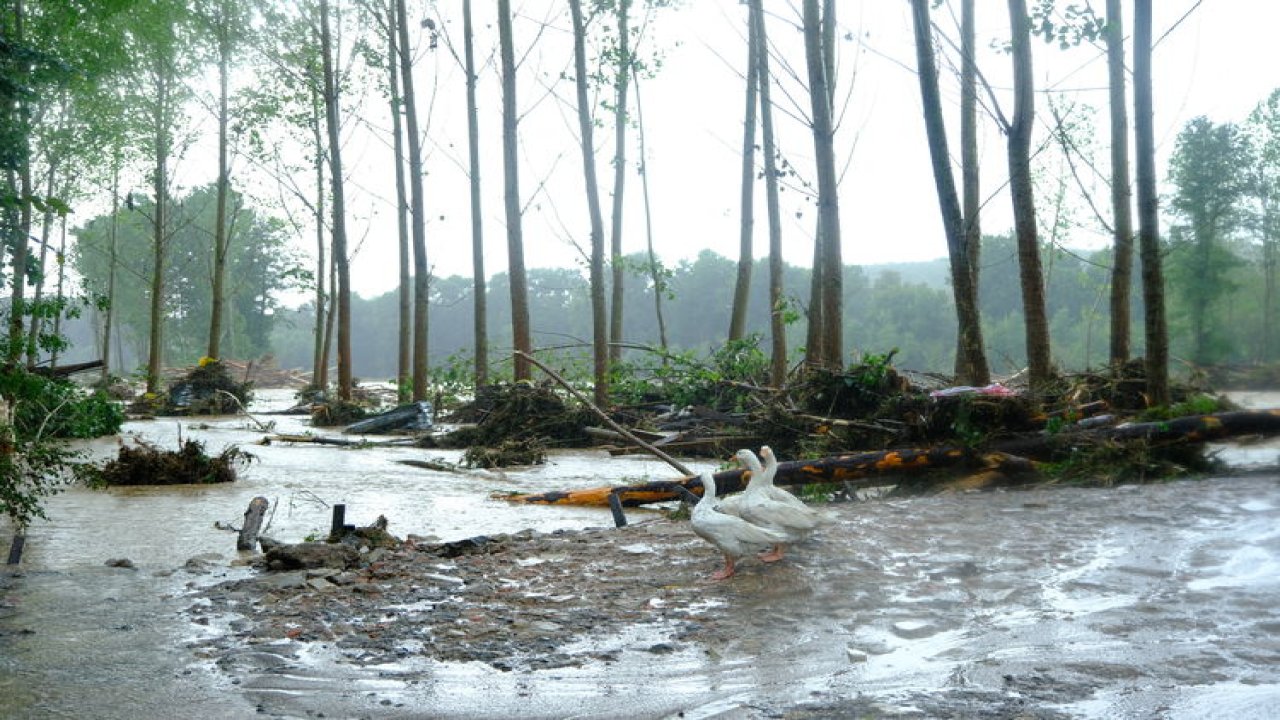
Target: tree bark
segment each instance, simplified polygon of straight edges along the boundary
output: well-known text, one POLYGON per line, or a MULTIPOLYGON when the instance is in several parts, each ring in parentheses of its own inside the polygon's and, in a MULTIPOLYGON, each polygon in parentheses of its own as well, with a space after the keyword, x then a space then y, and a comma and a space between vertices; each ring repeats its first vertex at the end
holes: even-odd
POLYGON ((155 199, 152 221, 152 276, 150 282, 150 314, 148 359, 146 375, 146 393, 157 394, 160 389, 160 373, 163 355, 163 299, 165 287, 164 279, 167 237, 168 174, 167 167, 170 150, 170 102, 172 65, 166 62, 167 58, 154 58, 153 75, 155 94, 155 111, 153 115, 153 191, 155 199))
POLYGON ((399 46, 399 58, 407 140, 411 210, 414 276, 414 311, 412 397, 413 401, 426 400, 428 393, 429 271, 425 231, 425 203, 423 183, 423 164, 413 77, 413 69, 407 24, 406 0, 395 0, 399 46))
POLYGON ((227 218, 227 209, 229 190, 229 80, 231 59, 233 48, 228 10, 224 2, 212 20, 216 37, 218 53, 219 95, 218 104, 218 170, 214 236, 213 271, 212 276, 210 328, 205 356, 216 359, 220 358, 225 295, 225 276, 230 244, 230 236, 227 218))
POLYGON ((1031 392, 1036 396, 1045 390, 1052 374, 1048 327, 1030 163, 1030 151, 1034 117, 1034 91, 1029 22, 1025 0, 1009 0, 1015 93, 1015 108, 1008 132, 1008 158, 1015 231, 1017 242, 1024 316, 1025 339, 1031 392))
POLYGON ((819 19, 818 0, 803 0, 804 30, 812 116, 812 131, 818 180, 818 209, 823 249, 822 312, 824 320, 821 357, 823 365, 834 368, 843 367, 843 315, 842 311, 843 271, 837 180, 834 153, 834 131, 831 96, 831 66, 834 50, 830 36, 834 29, 833 2, 827 1, 824 16, 819 19))
POLYGON ((769 288, 771 345, 770 382, 775 387, 780 387, 785 383, 787 374, 787 345, 783 301, 783 280, 784 266, 781 246, 782 234, 776 154, 771 95, 771 80, 766 26, 762 0, 750 0, 750 16, 757 40, 751 61, 756 68, 759 96, 768 222, 770 284, 769 288))
POLYGON ((398 403, 403 404, 412 400, 413 341, 414 314, 412 275, 411 271, 412 257, 409 223, 408 193, 404 163, 404 134, 401 109, 402 103, 399 74, 398 12, 389 8, 386 19, 388 50, 388 64, 389 100, 392 125, 396 191, 396 213, 398 236, 399 282, 398 293, 398 332, 397 393, 398 403))
POLYGON ((470 198, 472 241, 474 318, 473 328, 475 381, 477 388, 488 383, 488 358, 486 277, 484 267, 483 229, 481 200, 478 116, 476 96, 476 75, 474 57, 474 41, 472 23, 471 0, 463 0, 464 30, 464 45, 467 98, 470 198))
POLYGON ((1135 0, 1134 57, 1134 117, 1137 203, 1144 306, 1145 363, 1148 401, 1153 405, 1167 405, 1170 400, 1168 381, 1168 335, 1166 322, 1164 285, 1158 221, 1158 200, 1156 182, 1151 70, 1152 36, 1151 0, 1135 0))
POLYGON ((1112 366, 1118 368, 1126 362, 1130 355, 1130 340, 1131 328, 1130 301, 1133 254, 1133 222, 1129 164, 1128 117, 1126 102, 1126 92, 1122 0, 1107 0, 1107 13, 1105 34, 1108 61, 1111 156, 1111 196, 1113 208, 1114 257, 1111 277, 1110 320, 1110 361, 1112 366))
POLYGON ((108 270, 107 287, 103 326, 101 383, 104 389, 110 380, 110 346, 113 326, 117 254, 119 204, 119 178, 121 162, 118 150, 112 154, 112 203, 111 218, 108 231, 108 270))
POLYGON ((498 0, 498 21, 499 27, 502 82, 503 153, 504 157, 504 200, 507 231, 513 342, 516 353, 513 358, 514 380, 519 381, 532 379, 529 361, 518 353, 532 353, 528 301, 527 280, 524 259, 518 169, 518 152, 515 67, 510 0, 498 0))
POLYGON ((589 101, 586 56, 586 37, 580 0, 569 0, 573 26, 574 40, 575 82, 581 148, 589 216, 590 240, 590 290, 592 311, 594 400, 597 405, 607 405, 609 392, 608 385, 609 348, 604 289, 604 230, 595 160, 593 127, 589 101))
POLYGON ((615 82, 614 128, 615 135, 614 186, 612 202, 610 243, 611 266, 610 341, 610 361, 620 362, 624 331, 624 297, 625 271, 622 248, 622 225, 624 210, 623 204, 626 173, 626 141, 627 103, 632 62, 628 28, 630 0, 617 0, 616 10, 619 36, 618 59, 615 82))
POLYGON ((326 124, 328 140, 332 202, 332 224, 333 262, 337 276, 337 339, 338 397, 346 402, 352 399, 353 380, 351 350, 350 276, 345 223, 345 206, 344 183, 341 155, 339 108, 340 97, 335 69, 329 18, 329 0, 320 0, 320 26, 326 124))
POLYGON ((972 283, 974 274, 969 262, 964 223, 953 174, 945 126, 943 120, 928 0, 912 0, 913 20, 917 53, 918 76, 933 171, 947 241, 960 350, 963 354, 962 371, 957 379, 959 384, 984 385, 990 383, 982 337, 981 321, 976 293, 972 283))
MULTIPOLYGON (((326 199, 325 157, 323 135, 323 93, 317 93, 313 90, 311 109, 311 126, 314 155, 314 169, 316 180, 316 201, 314 205, 314 218, 316 234, 317 261, 315 279, 316 284, 314 341, 312 383, 315 389, 324 391, 329 383, 327 374, 329 343, 327 318, 331 313, 326 288, 329 272, 326 261, 325 215, 326 199)), ((317 82, 312 87, 319 86, 321 78, 314 78, 317 82)))
POLYGON ((748 17, 748 70, 746 74, 746 105, 744 115, 741 167, 740 216, 740 243, 735 286, 731 310, 731 318, 728 336, 729 342, 744 338, 753 267, 753 244, 755 181, 755 156, 758 109, 758 67, 755 61, 759 40, 757 24, 748 17))
MULTIPOLYGON (((975 0, 961 0, 961 50, 962 54, 961 79, 961 125, 962 211, 964 226, 964 240, 968 263, 972 296, 979 305, 980 314, 981 244, 981 210, 982 206, 977 125, 977 84, 975 0)), ((975 384, 987 384, 990 380, 990 373, 982 340, 977 347, 982 353, 982 367, 974 370, 975 384)), ((957 334, 956 375, 966 375, 965 336, 957 334)))

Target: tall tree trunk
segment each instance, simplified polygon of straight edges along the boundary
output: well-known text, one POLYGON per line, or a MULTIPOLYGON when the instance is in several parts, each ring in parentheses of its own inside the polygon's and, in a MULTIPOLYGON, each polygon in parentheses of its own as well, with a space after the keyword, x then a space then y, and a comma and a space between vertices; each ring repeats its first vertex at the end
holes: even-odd
MULTIPOLYGON (((57 255, 57 278, 55 294, 55 306, 59 309, 54 316, 52 334, 56 337, 61 337, 62 323, 64 313, 62 309, 65 301, 66 259, 67 231, 65 214, 60 217, 60 234, 59 247, 57 255)), ((56 344, 51 351, 50 358, 50 368, 57 368, 60 353, 56 344)))
POLYGON ((152 243, 153 261, 150 291, 150 322, 148 359, 146 375, 146 393, 157 394, 160 389, 160 373, 163 355, 164 283, 167 237, 168 174, 167 167, 170 151, 169 105, 172 79, 168 74, 172 70, 161 60, 157 60, 153 69, 156 94, 156 110, 153 117, 153 189, 155 204, 153 212, 152 243))
POLYGON ((407 140, 410 188, 414 270, 414 305, 413 400, 418 401, 428 398, 429 269, 425 233, 425 207, 423 181, 423 164, 416 105, 411 52, 407 24, 406 0, 395 0, 400 47, 399 54, 407 140))
POLYGON ((816 216, 814 226, 814 245, 807 311, 807 322, 805 352, 805 363, 814 366, 823 366, 823 339, 825 332, 825 324, 822 309, 822 283, 825 276, 823 261, 824 255, 822 225, 821 218, 816 216))
MULTIPOLYGON (((527 279, 524 260, 518 172, 518 147, 516 101, 516 81, 510 0, 498 0, 498 20, 501 49, 503 143, 504 169, 504 200, 507 229, 513 344, 515 351, 528 354, 532 352, 528 302, 527 279)), ((518 353, 513 359, 514 377, 516 381, 532 379, 530 363, 518 353)))
POLYGON ((758 103, 758 68, 755 58, 759 41, 757 24, 748 18, 748 70, 746 74, 746 101, 742 149, 740 207, 740 244, 736 278, 728 337, 730 342, 744 338, 753 264, 753 253, 755 157, 758 103))
MULTIPOLYGON (((33 214, 31 202, 22 202, 18 215, 18 226, 12 237, 12 292, 9 313, 8 360, 15 364, 22 358, 24 330, 26 268, 29 249, 28 245, 33 214)), ((30 198, 33 190, 32 186, 29 139, 30 135, 30 111, 27 99, 19 98, 13 102, 13 118, 17 126, 15 135, 19 146, 16 151, 18 192, 19 198, 30 198)), ((23 47, 26 41, 25 34, 26 9, 24 0, 13 0, 13 11, 12 42, 18 47, 23 47)), ((20 57, 17 61, 17 82, 19 86, 26 85, 31 68, 30 61, 20 57)))
POLYGON ((648 183, 646 137, 641 98, 639 79, 636 77, 635 87, 640 165, 639 170, 641 181, 645 221, 648 270, 654 293, 655 313, 659 334, 660 347, 665 353, 668 349, 668 343, 663 308, 663 296, 667 290, 667 284, 662 272, 660 264, 654 249, 653 238, 650 188, 648 183))
POLYGON ((1156 189, 1155 153, 1153 119, 1151 59, 1152 51, 1152 0, 1134 0, 1134 117, 1139 251, 1141 256, 1145 327, 1147 400, 1153 405, 1160 406, 1170 403, 1168 379, 1168 340, 1163 273, 1158 222, 1158 197, 1156 189))
POLYGON ((467 113, 468 123, 470 199, 472 240, 474 318, 473 329, 475 380, 477 388, 488 383, 488 362, 486 277, 484 268, 483 233, 480 180, 479 133, 476 93, 476 74, 474 56, 474 41, 472 23, 471 0, 463 0, 465 69, 467 80, 467 113))
POLYGON ((1035 206, 1030 165, 1030 149, 1034 118, 1034 93, 1030 29, 1025 0, 1009 0, 1014 78, 1015 108, 1008 132, 1009 185, 1013 203, 1014 223, 1018 252, 1030 389, 1034 395, 1045 390, 1052 374, 1049 334, 1035 213, 1035 206))
POLYGON ((312 385, 316 390, 323 391, 328 387, 328 366, 329 338, 327 333, 328 319, 332 312, 328 302, 327 281, 330 271, 326 260, 325 213, 327 192, 326 188, 324 143, 322 135, 322 110, 323 96, 312 97, 311 129, 314 152, 314 169, 316 180, 316 197, 314 217, 316 232, 317 258, 316 275, 314 347, 312 385))
POLYGON ((108 234, 108 269, 106 299, 104 312, 103 329, 101 383, 104 389, 110 381, 110 375, 112 364, 110 360, 110 350, 114 315, 118 228, 118 218, 120 209, 119 196, 120 155, 118 151, 113 153, 111 169, 112 185, 112 206, 108 234))
POLYGON ((412 400, 412 388, 413 290, 410 267, 412 260, 408 215, 409 211, 404 162, 404 134, 401 111, 402 101, 400 89, 399 70, 398 13, 389 8, 387 13, 388 67, 389 97, 393 137, 393 148, 397 201, 396 209, 399 258, 397 399, 402 405, 412 400))
POLYGON ((787 372, 787 348, 783 301, 783 278, 784 266, 781 247, 782 235, 778 180, 777 153, 774 132, 771 96, 771 79, 766 26, 762 0, 750 0, 750 20, 755 32, 755 54, 751 59, 759 86, 760 121, 761 125, 769 237, 769 265, 770 275, 769 296, 771 345, 770 382, 775 387, 780 387, 785 383, 787 372))
MULTIPOLYGON (((980 162, 978 148, 977 117, 977 84, 975 0, 961 0, 961 50, 962 54, 960 103, 961 123, 962 212, 964 224, 964 238, 973 296, 978 303, 980 298, 981 260, 981 217, 980 162)), ((955 375, 960 376, 967 374, 966 364, 965 337, 958 333, 955 369, 955 375)), ((987 372, 973 372, 974 382, 985 384, 991 380, 984 347, 978 346, 983 353, 983 365, 987 372)))
POLYGON ((1110 330, 1110 364, 1116 369, 1127 361, 1130 355, 1131 316, 1130 311, 1131 280, 1133 256, 1133 223, 1129 165, 1128 116, 1126 106, 1126 93, 1124 43, 1121 0, 1107 0, 1106 38, 1109 78, 1110 135, 1112 168, 1111 175, 1111 195, 1114 219, 1114 257, 1111 277, 1110 330))
POLYGON ((973 272, 969 262, 963 218, 952 169, 945 125, 943 120, 928 0, 912 0, 918 72, 924 116, 934 176, 948 247, 958 335, 963 356, 962 371, 957 379, 961 384, 984 385, 990 381, 983 346, 981 323, 976 293, 972 283, 973 272))
POLYGON ((227 219, 227 208, 229 192, 229 161, 228 157, 229 135, 229 79, 232 49, 230 22, 225 7, 218 13, 215 28, 217 37, 219 82, 218 119, 218 171, 215 222, 210 325, 206 356, 215 359, 220 358, 225 295, 225 276, 230 244, 230 232, 227 219))
MULTIPOLYGON (((46 208, 42 214, 41 225, 40 248, 37 264, 39 281, 35 287, 33 301, 37 307, 42 303, 48 251, 53 223, 53 208, 46 208)), ((34 313, 27 331, 26 354, 26 363, 28 367, 34 367, 38 359, 38 341, 42 326, 40 313, 34 313)), ((53 197, 55 189, 56 162, 50 159, 45 188, 45 197, 53 197)))
POLYGON ((588 203, 590 235, 590 290, 592 311, 594 398, 597 405, 605 405, 608 400, 608 382, 609 350, 604 289, 604 230, 594 152, 593 124, 591 117, 586 59, 586 36, 580 0, 569 0, 573 26, 574 40, 575 82, 581 148, 583 163, 586 195, 588 203))
POLYGON ((329 154, 332 203, 332 220, 333 264, 336 270, 337 340, 338 397, 346 402, 352 400, 353 380, 351 346, 350 278, 345 221, 345 200, 341 152, 339 106, 339 86, 335 70, 334 51, 329 23, 329 0, 320 0, 320 24, 325 110, 329 154))
POLYGON ((610 359, 614 362, 620 361, 623 341, 625 268, 623 263, 622 240, 623 203, 626 173, 626 140, 627 102, 632 64, 628 23, 630 0, 617 0, 616 12, 619 36, 618 57, 616 70, 614 110, 615 151, 614 160, 614 188, 612 201, 610 247, 611 261, 610 343, 610 359))
POLYGON ((828 0, 826 17, 819 19, 818 0, 803 0, 804 31, 813 126, 812 131, 818 180, 818 210, 823 249, 822 312, 824 322, 821 357, 823 365, 833 368, 843 367, 843 315, 842 310, 843 270, 837 182, 834 153, 834 131, 830 85, 830 62, 826 59, 834 53, 834 48, 823 41, 822 22, 834 23, 832 16, 834 3, 828 0))

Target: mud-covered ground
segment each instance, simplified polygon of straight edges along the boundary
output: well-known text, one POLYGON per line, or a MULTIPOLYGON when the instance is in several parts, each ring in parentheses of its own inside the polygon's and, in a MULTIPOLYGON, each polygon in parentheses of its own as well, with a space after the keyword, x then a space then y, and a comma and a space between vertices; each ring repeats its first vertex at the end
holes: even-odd
POLYGON ((445 545, 420 543, 380 554, 366 569, 261 573, 209 587, 185 611, 208 634, 190 649, 266 717, 605 717, 766 718, 985 717, 1266 718, 1280 716, 1280 488, 1276 476, 1251 476, 1111 489, 1059 488, 876 501, 835 506, 839 521, 771 566, 748 559, 728 582, 705 583, 720 558, 680 521, 649 520, 620 529, 527 533, 445 545))

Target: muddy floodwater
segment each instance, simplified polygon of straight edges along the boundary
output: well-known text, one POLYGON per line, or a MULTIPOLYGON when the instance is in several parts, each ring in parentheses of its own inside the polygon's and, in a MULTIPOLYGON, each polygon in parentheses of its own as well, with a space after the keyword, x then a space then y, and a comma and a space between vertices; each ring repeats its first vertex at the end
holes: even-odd
MULTIPOLYGON (((771 566, 748 559, 728 582, 703 582, 720 564, 715 551, 657 511, 628 510, 632 526, 615 530, 606 510, 521 507, 488 498, 493 491, 562 489, 668 477, 666 466, 641 458, 612 458, 596 452, 557 453, 545 467, 491 474, 454 474, 405 466, 398 459, 457 458, 456 453, 400 448, 349 449, 298 445, 247 446, 264 435, 243 418, 130 422, 125 430, 164 446, 190 435, 214 450, 238 442, 259 457, 233 485, 72 490, 49 500, 50 520, 31 527, 22 566, 0 571, 0 718, 324 717, 337 718, 775 718, 1265 718, 1280 717, 1280 471, 1280 442, 1219 448, 1233 469, 1211 478, 1105 489, 1049 488, 868 501, 833 505, 836 522, 771 566), (504 538, 477 555, 446 558, 405 551, 346 589, 323 583, 267 586, 234 550, 233 526, 258 494, 274 503, 268 534, 290 543, 327 532, 331 505, 345 502, 349 520, 363 525, 384 514, 394 534, 445 543, 483 535, 504 538)), ((259 416, 286 433, 306 430, 297 418, 259 416)), ((1280 396, 1249 395, 1248 405, 1276 407, 1280 396)), ((287 403, 287 396, 266 392, 258 408, 287 403)), ((114 453, 111 439, 90 446, 102 456, 114 453)))

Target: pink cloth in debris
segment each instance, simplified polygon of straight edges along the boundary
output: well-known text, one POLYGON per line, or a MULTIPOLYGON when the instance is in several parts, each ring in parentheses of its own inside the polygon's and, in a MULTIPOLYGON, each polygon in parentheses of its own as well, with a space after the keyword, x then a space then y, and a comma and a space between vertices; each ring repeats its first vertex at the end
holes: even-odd
POLYGON ((964 386, 957 386, 931 392, 929 396, 937 398, 969 394, 1006 397, 1011 396, 1015 396, 1019 393, 1004 386, 1001 383, 997 382, 982 387, 964 386))

